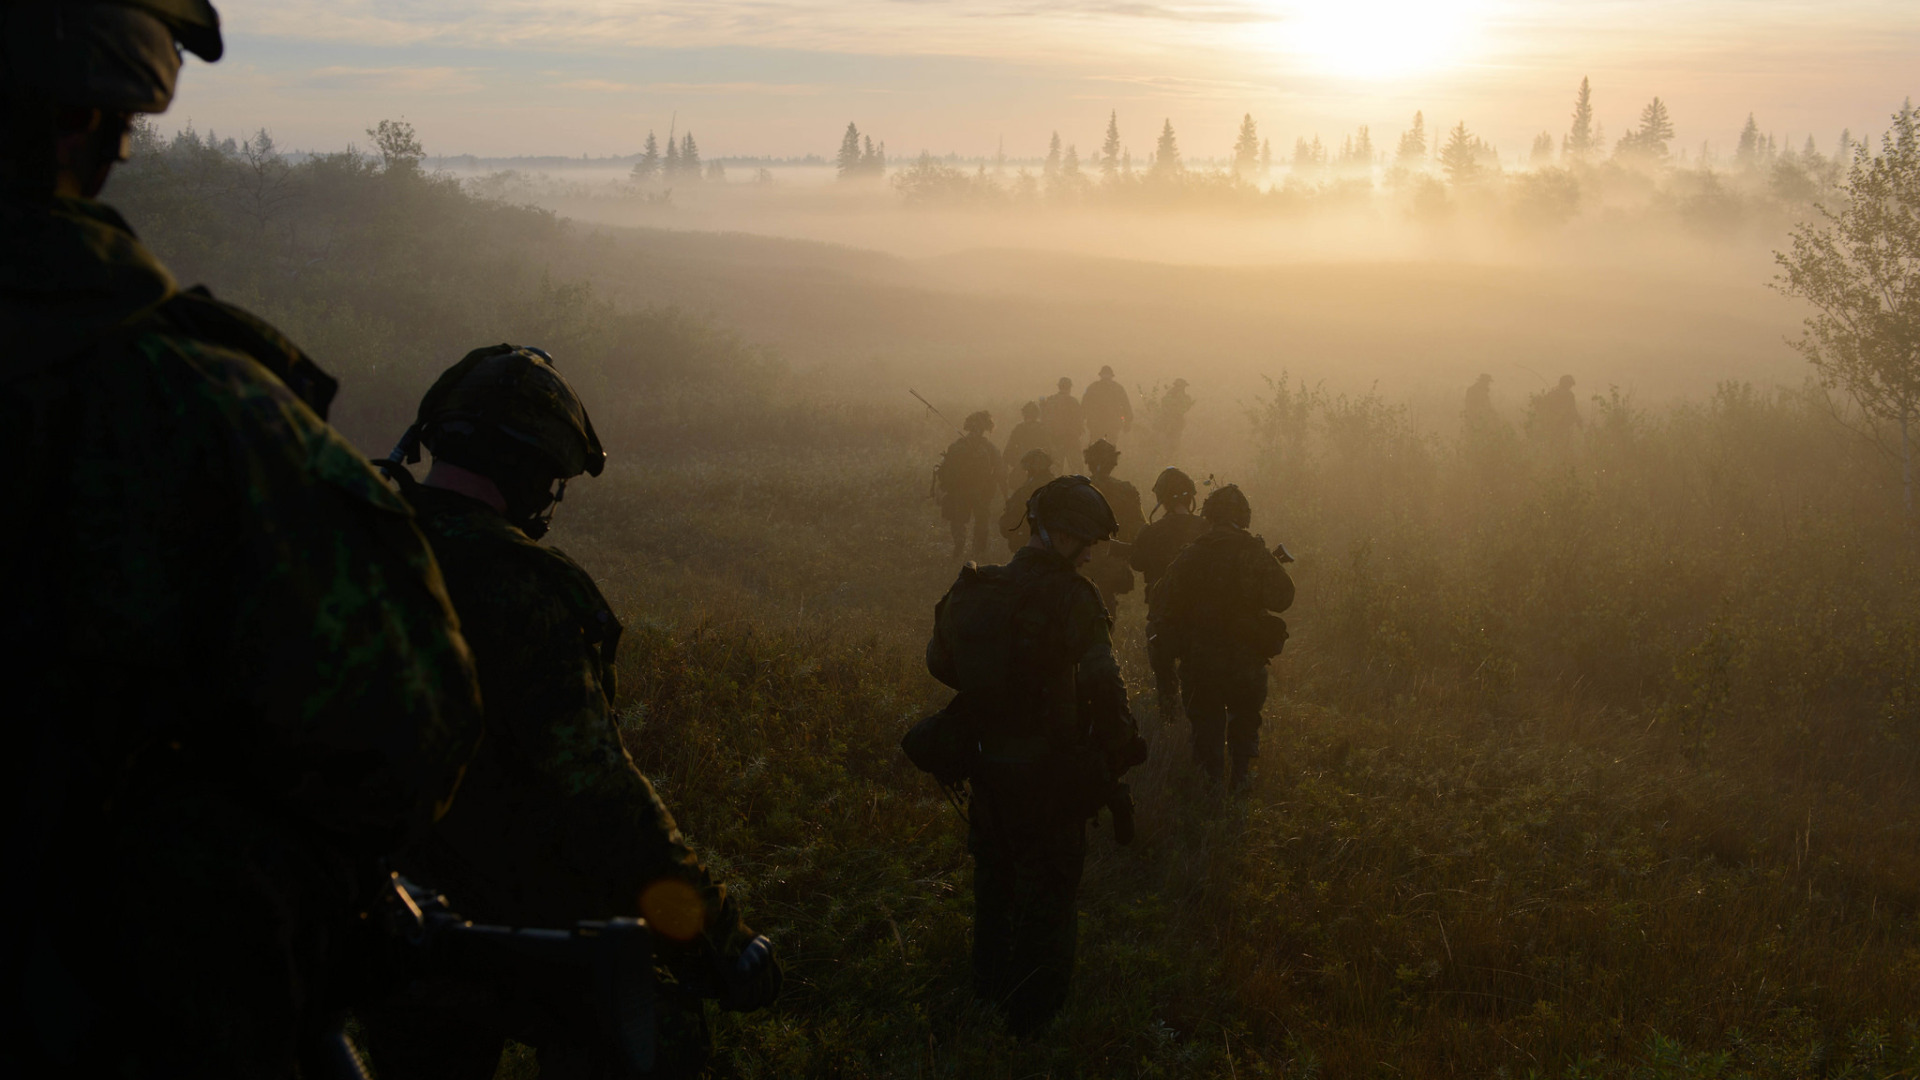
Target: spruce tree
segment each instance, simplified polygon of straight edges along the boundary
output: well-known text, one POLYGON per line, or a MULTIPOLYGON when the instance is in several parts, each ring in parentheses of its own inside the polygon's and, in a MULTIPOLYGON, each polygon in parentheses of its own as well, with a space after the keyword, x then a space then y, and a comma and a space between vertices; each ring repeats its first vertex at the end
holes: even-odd
POLYGON ((1597 138, 1593 123, 1593 112, 1589 78, 1583 77, 1577 96, 1570 130, 1564 145, 1568 157, 1575 161, 1584 161, 1596 146, 1597 138))
POLYGON ((1110 117, 1102 147, 1100 162, 1100 167, 1103 179, 1111 183, 1116 178, 1120 169, 1121 142, 1117 125, 1117 110, 1110 111, 1110 117))
POLYGON ((1271 174, 1271 165, 1272 161, 1270 140, 1262 139, 1259 161, 1259 168, 1263 177, 1271 174))
POLYGON ((846 180, 859 175, 861 162, 861 136, 855 123, 850 121, 848 125, 836 157, 837 175, 839 179, 846 180))
POLYGON ((1484 145, 1477 137, 1470 135, 1463 120, 1449 132, 1448 139, 1440 153, 1440 164, 1450 184, 1458 187, 1473 183, 1480 176, 1480 160, 1484 145))
POLYGON ((678 179, 681 169, 680 150, 679 145, 675 139, 672 128, 667 141, 667 149, 663 163, 663 178, 670 183, 678 179))
POLYGON ((1543 131, 1534 138, 1531 149, 1530 158, 1530 164, 1537 167, 1551 164, 1551 160, 1555 149, 1554 140, 1550 133, 1543 131))
POLYGON ((1049 183, 1054 181, 1060 170, 1062 151, 1062 143, 1056 130, 1051 136, 1048 153, 1043 164, 1042 177, 1049 183))
POLYGON ((1748 169, 1757 166, 1761 147, 1761 138, 1754 115, 1750 113, 1739 135, 1735 157, 1736 163, 1748 169))
POLYGON ((649 182, 658 176, 661 165, 661 158, 655 133, 650 130, 646 138, 642 155, 633 168, 630 178, 636 182, 649 182))
POLYGON ((1234 148, 1234 173, 1243 178, 1251 174, 1257 166, 1260 144, 1255 123, 1249 113, 1243 116, 1234 148))
POLYGON ((680 166, 682 173, 690 179, 700 179, 702 166, 694 137, 690 131, 683 137, 680 158, 680 166))
POLYGON ((1157 140, 1156 151, 1151 171, 1154 176, 1166 177, 1179 174, 1183 168, 1174 130, 1168 117, 1163 124, 1163 129, 1157 140))
POLYGON ((1424 119, 1422 111, 1416 111, 1411 127, 1403 133, 1399 140, 1396 151, 1396 164, 1408 168, 1417 168, 1424 163, 1427 152, 1427 141, 1424 128, 1424 119))
POLYGON ((1657 95, 1641 112, 1640 126, 1621 138, 1616 150, 1619 155, 1663 162, 1669 155, 1668 143, 1675 134, 1667 108, 1657 95))

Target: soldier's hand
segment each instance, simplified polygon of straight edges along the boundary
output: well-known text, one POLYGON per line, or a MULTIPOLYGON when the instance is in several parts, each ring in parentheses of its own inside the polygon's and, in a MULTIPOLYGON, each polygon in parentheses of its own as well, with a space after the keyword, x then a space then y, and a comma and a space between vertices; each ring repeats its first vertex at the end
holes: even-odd
POLYGON ((769 1005, 777 998, 784 977, 781 966, 773 954, 771 942, 765 935, 758 935, 734 958, 717 957, 716 962, 720 965, 721 1007, 730 1011, 753 1011, 769 1005))

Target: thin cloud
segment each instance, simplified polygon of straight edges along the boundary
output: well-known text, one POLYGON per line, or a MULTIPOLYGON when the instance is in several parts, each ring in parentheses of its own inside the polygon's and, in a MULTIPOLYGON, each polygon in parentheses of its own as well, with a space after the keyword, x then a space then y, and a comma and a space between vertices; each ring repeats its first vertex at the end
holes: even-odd
POLYGON ((417 93, 460 94, 478 92, 486 86, 477 73, 482 69, 457 67, 368 67, 328 66, 311 70, 300 82, 304 85, 317 88, 417 93))
POLYGON ((746 81, 732 82, 665 82, 635 83, 601 79, 575 79, 552 84, 555 88, 595 93, 622 94, 733 95, 805 96, 825 92, 828 88, 819 84, 796 83, 783 84, 746 81))

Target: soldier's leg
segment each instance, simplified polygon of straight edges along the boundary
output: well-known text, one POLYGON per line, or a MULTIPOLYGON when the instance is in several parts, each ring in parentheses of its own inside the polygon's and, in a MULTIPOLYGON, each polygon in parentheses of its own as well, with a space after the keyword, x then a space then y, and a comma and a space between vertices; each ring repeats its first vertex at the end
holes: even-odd
POLYGON ((1015 869, 996 803, 977 783, 970 813, 969 849, 974 858, 974 909, 972 959, 975 998, 1003 1008, 1010 988, 1009 967, 1013 945, 1013 924, 1015 869))
POLYGON ((1194 760, 1209 777, 1219 781, 1224 775, 1224 742, 1227 724, 1227 709, 1218 672, 1196 671, 1191 664, 1183 661, 1181 666, 1182 682, 1187 715, 1191 728, 1192 752, 1194 760))
POLYGON ((988 553, 988 545, 992 527, 989 523, 997 520, 991 497, 984 497, 975 504, 973 511, 974 526, 973 537, 973 552, 977 558, 985 558, 988 553))
POLYGON ((1020 832, 1015 847, 1013 895, 1013 943, 1008 1015, 1009 1030, 1018 1035, 1030 1034, 1051 1020, 1065 1003, 1072 975, 1077 944, 1077 893, 1086 854, 1086 830, 1084 820, 1036 822, 1020 832))
POLYGON ((1237 786, 1245 781, 1252 759, 1259 757, 1259 735, 1262 722, 1262 709, 1268 692, 1267 665, 1251 665, 1234 673, 1225 683, 1227 717, 1225 735, 1232 764, 1232 782, 1237 786))
POLYGON ((965 554, 966 528, 966 518, 954 515, 948 518, 952 543, 952 558, 957 560, 963 558, 965 554))

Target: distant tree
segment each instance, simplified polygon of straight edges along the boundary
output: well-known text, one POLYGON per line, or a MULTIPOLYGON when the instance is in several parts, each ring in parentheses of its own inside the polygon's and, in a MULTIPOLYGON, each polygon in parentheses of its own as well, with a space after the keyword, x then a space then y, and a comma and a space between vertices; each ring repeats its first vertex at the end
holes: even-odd
POLYGON ((1121 160, 1121 169, 1122 175, 1129 177, 1133 176, 1133 161, 1131 155, 1130 148, 1123 148, 1121 160))
POLYGON ((1458 188, 1472 183, 1480 179, 1483 143, 1478 137, 1471 135, 1463 120, 1449 132, 1447 141, 1439 155, 1440 165, 1450 184, 1458 188))
POLYGON ((1167 117, 1157 141, 1155 154, 1151 170, 1153 175, 1161 177, 1177 175, 1184 170, 1174 131, 1167 117))
MULTIPOLYGON (((382 119, 374 128, 365 129, 381 158, 383 169, 389 174, 414 175, 419 173, 425 154, 412 125, 403 120, 382 119)), ((213 138, 209 132, 209 142, 213 138)))
POLYGON ((1243 116, 1234 148, 1234 173, 1243 178, 1250 176, 1257 167, 1260 151, 1260 142, 1255 124, 1249 112, 1243 116))
POLYGON ((1355 135, 1347 137, 1344 141, 1337 163, 1342 171, 1351 172, 1370 171, 1373 165, 1374 149, 1370 136, 1370 129, 1366 126, 1361 126, 1355 135))
POLYGON ((1427 142, 1422 111, 1416 111, 1411 127, 1400 136, 1396 151, 1396 164, 1408 168, 1416 168, 1425 162, 1427 151, 1427 142))
POLYGON ((844 180, 856 177, 861 174, 862 153, 861 136, 855 123, 850 121, 847 127, 836 157, 837 176, 844 180))
POLYGON ((1120 155, 1122 150, 1117 122, 1117 110, 1111 111, 1101 150, 1100 167, 1103 180, 1113 183, 1120 171, 1120 155))
POLYGON ((877 148, 870 136, 863 136, 863 148, 860 155, 858 168, 861 175, 872 177, 879 177, 885 174, 886 161, 884 141, 877 148))
POLYGON ((1259 160, 1259 168, 1262 176, 1270 175, 1272 160, 1270 141, 1262 138, 1259 160))
POLYGON ((1577 96, 1570 129, 1563 144, 1564 154, 1569 161, 1577 162, 1584 161, 1599 144, 1599 136, 1594 126, 1589 78, 1583 77, 1577 96))
POLYGON ((1758 167, 1763 143, 1754 115, 1750 113, 1739 135, 1735 155, 1736 164, 1744 168, 1751 169, 1758 167))
POLYGON ((1674 137, 1674 130, 1667 108, 1657 95, 1642 111, 1639 126, 1622 137, 1616 147, 1615 155, 1649 161, 1665 161, 1669 156, 1668 142, 1674 137))
POLYGON ((651 181, 658 176, 661 166, 661 156, 655 134, 650 130, 647 135, 642 154, 634 166, 630 175, 631 180, 642 183, 651 181))
POLYGON ((1534 138, 1530 154, 1530 164, 1537 167, 1544 166, 1552 163, 1555 147, 1555 141, 1550 133, 1543 131, 1534 138))
POLYGON ((662 174, 667 183, 672 183, 678 180, 681 170, 681 159, 680 146, 675 136, 675 128, 670 126, 666 152, 662 165, 662 174))
POLYGON ((1060 169, 1062 150, 1062 143, 1056 130, 1051 136, 1048 153, 1043 164, 1043 169, 1042 173, 1044 180, 1050 183, 1056 179, 1060 169))
POLYGON ((1911 530, 1914 510, 1910 427, 1920 408, 1920 119, 1909 99, 1897 113, 1876 157, 1862 145, 1853 155, 1845 186, 1846 200, 1837 213, 1819 205, 1820 223, 1804 222, 1794 229, 1789 253, 1774 252, 1782 272, 1773 283, 1783 294, 1804 300, 1815 309, 1795 347, 1806 357, 1825 386, 1842 391, 1873 421, 1897 424, 1906 510, 1911 530))
POLYGON ((1082 178, 1080 163, 1076 145, 1070 143, 1066 148, 1060 170, 1062 178, 1072 183, 1078 183, 1082 178))
POLYGON ((1297 175, 1305 175, 1319 170, 1326 165, 1326 151, 1316 133, 1310 141, 1304 138, 1297 138, 1292 163, 1292 172, 1297 175))
POLYGON ((682 137, 680 160, 680 168, 683 175, 689 179, 697 180, 701 177, 702 165, 694 137, 690 131, 682 137))

